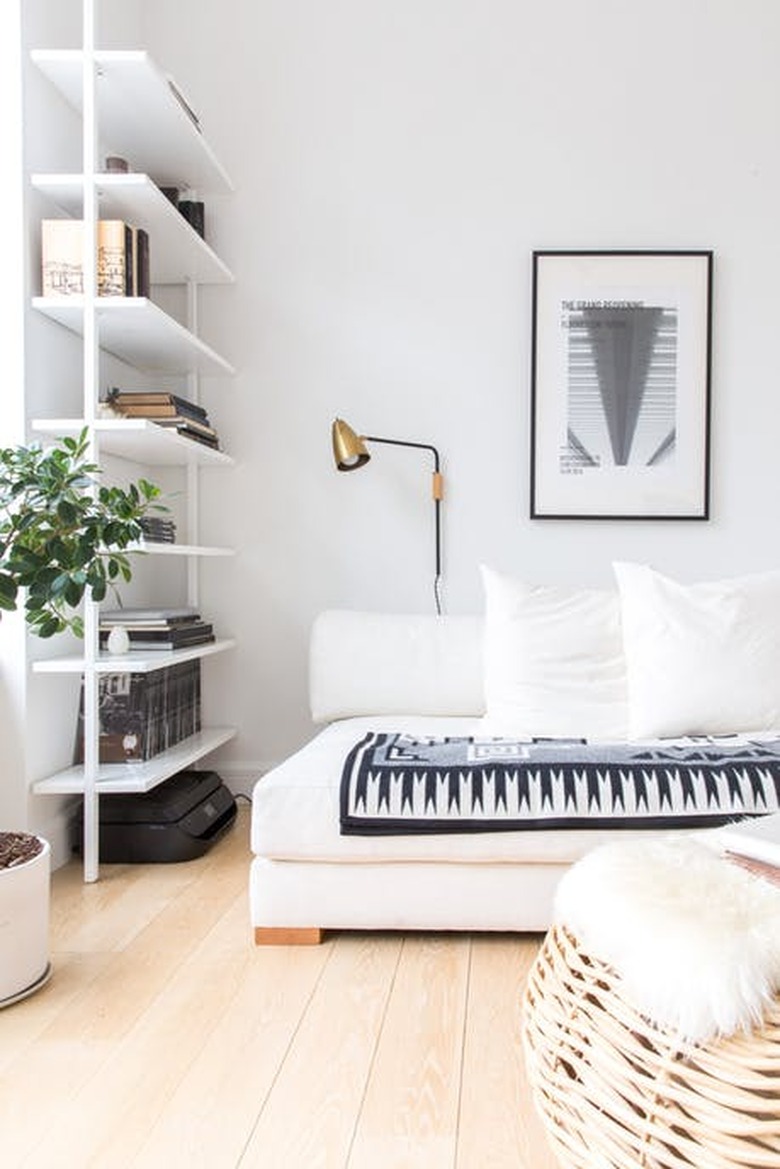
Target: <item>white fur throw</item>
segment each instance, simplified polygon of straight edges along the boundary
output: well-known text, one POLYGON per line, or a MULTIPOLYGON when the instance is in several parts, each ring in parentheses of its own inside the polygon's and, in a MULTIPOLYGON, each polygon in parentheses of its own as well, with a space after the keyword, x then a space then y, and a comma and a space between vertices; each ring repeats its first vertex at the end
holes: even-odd
POLYGON ((612 966, 622 979, 624 998, 654 1023, 677 1032, 682 1039, 698 1043, 759 1024, 765 1006, 780 986, 780 889, 727 861, 705 845, 689 837, 677 836, 644 841, 619 842, 598 848, 574 865, 562 879, 556 897, 555 918, 573 932, 584 950, 612 966))

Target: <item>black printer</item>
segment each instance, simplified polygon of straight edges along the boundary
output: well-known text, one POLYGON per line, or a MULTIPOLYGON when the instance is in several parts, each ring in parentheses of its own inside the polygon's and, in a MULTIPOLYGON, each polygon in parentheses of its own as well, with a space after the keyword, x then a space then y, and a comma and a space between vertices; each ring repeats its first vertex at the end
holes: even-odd
MULTIPOLYGON (((99 801, 99 860, 105 863, 166 863, 192 860, 203 855, 233 824, 237 811, 235 798, 215 771, 184 770, 148 792, 139 794, 101 793, 99 801)), ((81 846, 82 835, 79 831, 77 849, 81 846)))

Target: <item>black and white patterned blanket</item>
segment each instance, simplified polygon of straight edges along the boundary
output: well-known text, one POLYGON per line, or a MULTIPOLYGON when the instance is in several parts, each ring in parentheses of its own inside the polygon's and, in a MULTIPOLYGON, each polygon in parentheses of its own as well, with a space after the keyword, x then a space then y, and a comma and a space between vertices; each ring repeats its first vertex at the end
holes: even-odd
POLYGON ((403 733, 369 733, 350 751, 341 778, 340 813, 342 834, 395 834, 589 828, 705 827, 780 810, 780 740, 763 741, 745 736, 708 737, 638 743, 597 744, 579 740, 511 740, 458 737, 417 739, 403 733))

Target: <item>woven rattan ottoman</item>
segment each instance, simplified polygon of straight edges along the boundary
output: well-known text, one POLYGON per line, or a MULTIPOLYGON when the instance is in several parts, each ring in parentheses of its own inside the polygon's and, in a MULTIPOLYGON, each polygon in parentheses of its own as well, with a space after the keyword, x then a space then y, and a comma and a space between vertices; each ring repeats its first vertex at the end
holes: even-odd
POLYGON ((523 1003, 523 1041, 532 1096, 558 1160, 568 1169, 780 1169, 780 1000, 776 993, 764 1002, 760 1018, 752 1026, 696 1043, 682 1036, 678 1028, 660 1025, 626 1000, 623 981, 612 965, 586 949, 572 930, 559 921, 548 932, 528 980, 523 1003))

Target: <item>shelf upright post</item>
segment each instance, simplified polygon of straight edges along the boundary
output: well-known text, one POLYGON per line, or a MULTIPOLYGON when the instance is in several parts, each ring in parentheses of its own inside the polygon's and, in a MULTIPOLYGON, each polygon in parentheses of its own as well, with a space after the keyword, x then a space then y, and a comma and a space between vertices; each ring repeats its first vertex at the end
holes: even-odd
MULTIPOLYGON (((190 545, 197 545, 199 541, 199 471, 196 460, 188 459, 186 472, 187 480, 187 540, 190 545)), ((194 335, 198 335, 198 311, 197 286, 193 278, 188 278, 186 285, 186 326, 194 335)), ((190 556, 187 560, 187 603, 197 609, 199 605, 199 588, 200 584, 197 558, 190 556)), ((193 369, 187 374, 188 396, 191 401, 200 402, 199 376, 197 370, 193 369)))
MULTIPOLYGON (((98 283, 97 263, 98 211, 96 179, 98 142, 95 39, 96 31, 95 0, 82 0, 82 90, 83 110, 82 135, 84 320, 83 341, 83 415, 89 436, 89 461, 98 462, 99 454, 95 424, 99 381, 99 347, 97 305, 98 283)), ((98 880, 99 864, 99 799, 97 785, 99 758, 98 678, 96 663, 98 647, 97 606, 88 594, 84 603, 84 749, 83 862, 85 883, 98 880)))

